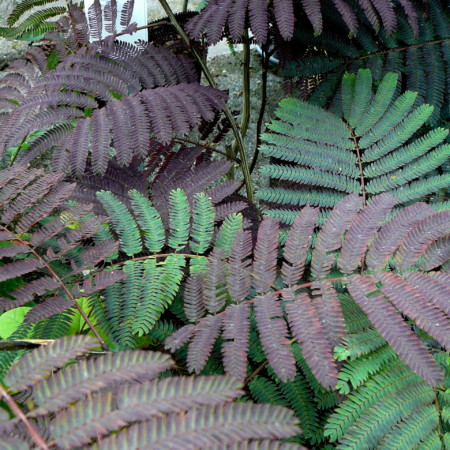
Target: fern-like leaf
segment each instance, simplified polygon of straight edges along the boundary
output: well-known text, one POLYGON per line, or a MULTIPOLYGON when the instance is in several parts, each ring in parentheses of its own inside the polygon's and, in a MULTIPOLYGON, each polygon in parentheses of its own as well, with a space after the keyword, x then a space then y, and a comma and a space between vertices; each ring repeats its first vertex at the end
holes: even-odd
POLYGON ((266 294, 264 297, 258 297, 255 301, 255 311, 258 329, 264 351, 271 366, 279 378, 284 381, 294 378, 296 372, 295 361, 289 346, 289 342, 287 338, 287 327, 286 323, 282 318, 281 306, 277 299, 275 294, 266 294))
POLYGON ((25 356, 17 363, 13 372, 9 372, 5 380, 10 389, 17 390, 23 390, 48 376, 51 372, 65 364, 75 357, 95 348, 99 346, 98 341, 91 337, 87 336, 77 336, 76 338, 68 337, 55 341, 47 346, 43 346, 25 356))

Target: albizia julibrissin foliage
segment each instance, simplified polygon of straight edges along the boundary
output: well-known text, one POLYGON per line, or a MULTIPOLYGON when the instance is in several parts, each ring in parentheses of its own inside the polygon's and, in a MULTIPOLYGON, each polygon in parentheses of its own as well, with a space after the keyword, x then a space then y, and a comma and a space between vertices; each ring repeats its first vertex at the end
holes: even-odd
POLYGON ((200 374, 210 356, 215 342, 222 335, 222 354, 226 373, 240 379, 246 378, 250 331, 256 328, 269 365, 283 382, 295 378, 297 371, 295 359, 290 347, 294 340, 298 342, 306 362, 319 382, 328 389, 337 385, 338 368, 332 351, 346 334, 346 330, 340 295, 348 293, 366 315, 374 327, 404 362, 430 385, 436 386, 443 381, 443 374, 430 353, 405 319, 411 320, 441 345, 448 348, 450 343, 450 313, 449 278, 447 273, 436 271, 439 267, 448 265, 448 235, 450 231, 450 211, 438 211, 423 203, 416 203, 398 211, 390 218, 396 200, 386 193, 373 198, 370 204, 362 208, 362 199, 355 195, 348 196, 332 211, 319 231, 315 232, 319 209, 307 206, 298 214, 281 249, 278 244, 278 220, 267 218, 261 223, 253 251, 250 232, 241 229, 234 232, 227 248, 214 249, 210 255, 204 271, 197 271, 188 277, 184 297, 184 310, 189 323, 170 336, 165 342, 166 348, 175 351, 188 343, 187 364, 190 371, 200 374))
POLYGON ((184 55, 175 55, 163 47, 156 47, 149 43, 138 46, 117 41, 109 44, 101 41, 70 55, 52 71, 42 75, 38 66, 30 63, 13 65, 2 80, 3 89, 0 93, 0 105, 2 132, 0 139, 0 158, 8 148, 19 146, 18 161, 22 164, 28 163, 48 150, 53 149, 53 171, 69 171, 73 174, 82 175, 90 158, 92 171, 96 174, 104 175, 109 160, 115 155, 117 163, 124 167, 129 165, 134 157, 145 158, 152 149, 150 136, 154 136, 160 143, 170 143, 175 134, 184 136, 203 120, 212 121, 217 111, 222 111, 226 96, 224 92, 198 83, 198 76, 192 61, 184 55))
MULTIPOLYGON (((250 402, 232 402, 242 395, 241 386, 236 380, 223 376, 173 377, 157 379, 160 373, 174 367, 174 361, 166 354, 148 351, 133 351, 104 354, 81 358, 99 347, 99 342, 89 336, 72 336, 57 340, 28 354, 15 364, 4 380, 4 384, 11 393, 29 390, 33 400, 23 407, 27 417, 20 421, 2 418, 0 425, 0 441, 9 448, 30 448, 29 426, 34 427, 33 440, 36 445, 39 437, 62 449, 97 446, 103 449, 184 448, 228 448, 236 446, 240 448, 272 448, 295 449, 300 447, 294 444, 282 444, 278 439, 288 438, 300 432, 296 418, 291 410, 277 405, 257 405, 250 402), (78 361, 67 366, 70 361, 77 357, 78 361)), ((9 415, 1 407, 0 412, 9 415)))
POLYGON ((416 8, 413 2, 409 0, 401 0, 393 2, 389 0, 360 0, 356 6, 355 1, 339 0, 332 0, 332 2, 326 2, 322 0, 302 0, 298 3, 291 0, 276 0, 269 2, 262 0, 210 0, 202 11, 188 23, 187 29, 191 37, 197 39, 205 34, 210 44, 215 44, 221 39, 224 27, 227 23, 230 36, 234 39, 240 38, 245 27, 249 26, 257 42, 261 44, 267 41, 269 34, 269 22, 275 24, 277 32, 285 39, 289 39, 293 36, 296 15, 305 14, 317 35, 323 31, 323 23, 322 8, 335 8, 351 33, 356 33, 361 20, 355 12, 362 8, 364 16, 364 22, 368 22, 377 32, 383 28, 389 35, 397 29, 397 12, 399 8, 405 12, 409 23, 414 33, 418 33, 419 27, 416 8))

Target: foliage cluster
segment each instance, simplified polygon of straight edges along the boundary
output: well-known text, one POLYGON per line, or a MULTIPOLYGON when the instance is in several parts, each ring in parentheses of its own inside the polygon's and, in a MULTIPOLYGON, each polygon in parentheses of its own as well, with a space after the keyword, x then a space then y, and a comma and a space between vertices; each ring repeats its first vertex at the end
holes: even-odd
POLYGON ((137 31, 131 20, 134 2, 94 1, 87 16, 76 2, 60 8, 53 0, 25 0, 18 3, 0 35, 31 41, 26 60, 13 62, 2 74, 0 92, 0 341, 0 441, 3 448, 246 448, 438 449, 450 447, 450 210, 449 206, 450 16, 442 0, 371 0, 210 0, 199 13, 174 14, 165 0, 159 0, 168 17, 148 25, 149 42, 122 43, 119 36, 137 31), (227 94, 217 88, 204 57, 207 47, 223 38, 242 43, 243 103, 240 124, 227 104, 227 94), (262 93, 256 149, 244 149, 243 139, 249 120, 249 47, 252 41, 260 44, 262 93), (274 44, 280 60, 279 72, 288 90, 298 84, 301 95, 282 99, 272 121, 263 130, 267 73, 274 44), (259 172, 269 179, 268 187, 254 192, 251 175, 260 154, 266 156, 259 172), (233 145, 223 145, 223 136, 233 132, 233 145), (101 40, 103 27, 110 36, 101 40))

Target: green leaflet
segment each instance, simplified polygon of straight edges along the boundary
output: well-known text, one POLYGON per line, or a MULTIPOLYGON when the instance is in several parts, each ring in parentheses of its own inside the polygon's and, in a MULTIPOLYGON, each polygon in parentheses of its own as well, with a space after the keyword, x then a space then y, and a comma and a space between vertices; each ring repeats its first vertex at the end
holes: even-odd
POLYGON ((142 194, 135 190, 131 190, 129 194, 131 198, 131 203, 138 222, 144 233, 144 241, 147 248, 150 252, 156 253, 161 251, 165 241, 165 230, 160 216, 157 210, 152 205, 149 199, 142 194))
POLYGON ((186 193, 182 189, 177 189, 172 191, 169 198, 169 215, 170 233, 168 241, 169 246, 176 251, 183 249, 186 245, 189 239, 190 223, 190 208, 186 193))
POLYGON ((236 234, 242 227, 243 219, 242 214, 238 213, 239 214, 232 214, 227 217, 223 223, 216 238, 215 247, 216 248, 222 251, 225 257, 229 256, 229 255, 234 238, 236 234))
POLYGON ((102 191, 97 193, 97 197, 108 214, 111 218, 112 224, 119 237, 119 240, 121 244, 121 250, 129 256, 132 256, 142 251, 142 243, 138 227, 134 219, 124 204, 111 193, 107 191, 102 191))
POLYGON ((191 241, 190 246, 193 252, 200 254, 205 252, 209 245, 213 236, 214 227, 215 211, 214 207, 210 199, 203 193, 195 194, 194 201, 194 205, 192 213, 192 222, 191 241))
POLYGON ((408 91, 396 97, 398 74, 387 72, 376 89, 370 69, 361 69, 355 74, 345 74, 342 79, 341 90, 337 93, 328 110, 297 99, 283 99, 276 113, 277 118, 268 127, 271 132, 262 134, 261 152, 271 158, 270 164, 263 165, 259 170, 273 181, 273 186, 261 189, 257 194, 258 198, 270 203, 270 210, 265 212, 266 216, 275 217, 285 223, 292 223, 289 207, 308 205, 312 206, 333 207, 345 193, 365 193, 368 201, 373 195, 388 192, 398 198, 399 204, 419 199, 446 187, 448 180, 445 175, 437 174, 448 163, 450 150, 445 141, 449 131, 443 127, 434 130, 424 129, 425 124, 433 112, 433 106, 425 104, 417 106, 417 93, 408 91))

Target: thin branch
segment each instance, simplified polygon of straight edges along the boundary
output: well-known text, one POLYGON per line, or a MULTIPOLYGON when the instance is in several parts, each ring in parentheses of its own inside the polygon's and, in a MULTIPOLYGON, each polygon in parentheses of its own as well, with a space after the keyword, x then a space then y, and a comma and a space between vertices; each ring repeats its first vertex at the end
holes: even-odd
POLYGON ((243 383, 243 387, 244 387, 258 374, 268 365, 268 360, 265 360, 260 366, 245 379, 243 383))
MULTIPOLYGON (((246 187, 247 197, 250 202, 254 202, 254 195, 248 160, 245 149, 241 133, 238 125, 225 101, 223 101, 224 105, 224 113, 232 128, 234 134, 241 160, 241 165, 240 165, 246 187)), ((166 0, 158 0, 170 19, 171 22, 176 29, 182 39, 187 46, 198 63, 201 67, 206 79, 212 88, 218 88, 207 65, 204 60, 192 44, 188 36, 178 22, 172 10, 166 0)))
POLYGON ((267 103, 267 84, 269 63, 271 55, 269 51, 269 42, 268 42, 262 46, 262 60, 261 83, 261 100, 259 113, 257 121, 256 130, 256 142, 255 149, 252 161, 250 167, 250 173, 252 173, 256 165, 258 159, 259 153, 259 149, 261 144, 261 140, 260 136, 262 131, 262 127, 267 103))
POLYGON ((4 398, 5 402, 6 402, 11 410, 15 415, 24 425, 28 433, 32 439, 39 449, 45 450, 49 450, 49 446, 30 422, 21 409, 15 401, 9 394, 5 388, 0 384, 0 398, 4 398))
POLYGON ((358 140, 356 136, 351 128, 348 129, 351 133, 355 148, 357 157, 360 174, 360 178, 361 188, 362 193, 363 207, 367 206, 366 205, 366 196, 365 181, 363 169, 362 165, 361 152, 359 147, 358 140))
POLYGON ((389 49, 387 50, 374 53, 360 57, 356 58, 351 61, 357 61, 367 59, 376 56, 392 53, 405 51, 412 48, 419 48, 424 46, 442 43, 446 42, 450 42, 450 38, 445 38, 447 39, 442 39, 418 44, 395 48, 389 49))
POLYGON ((175 137, 174 142, 181 143, 186 143, 202 147, 211 151, 222 155, 233 160, 234 161, 238 164, 241 164, 241 160, 238 158, 234 156, 229 155, 215 148, 213 145, 205 143, 201 143, 197 141, 193 141, 188 139, 182 138, 176 138, 175 137))
MULTIPOLYGON (((101 337, 97 330, 84 311, 81 306, 77 303, 75 298, 68 288, 64 282, 56 273, 51 267, 36 251, 28 242, 22 239, 18 236, 14 237, 20 244, 25 245, 29 248, 31 253, 42 263, 49 272, 54 280, 57 282, 64 291, 70 300, 74 303, 76 308, 80 313, 83 318, 86 322, 91 330, 99 341, 103 349, 108 349, 107 345, 101 337)), ((7 228, 2 225, 0 227, 7 231, 7 228)))

